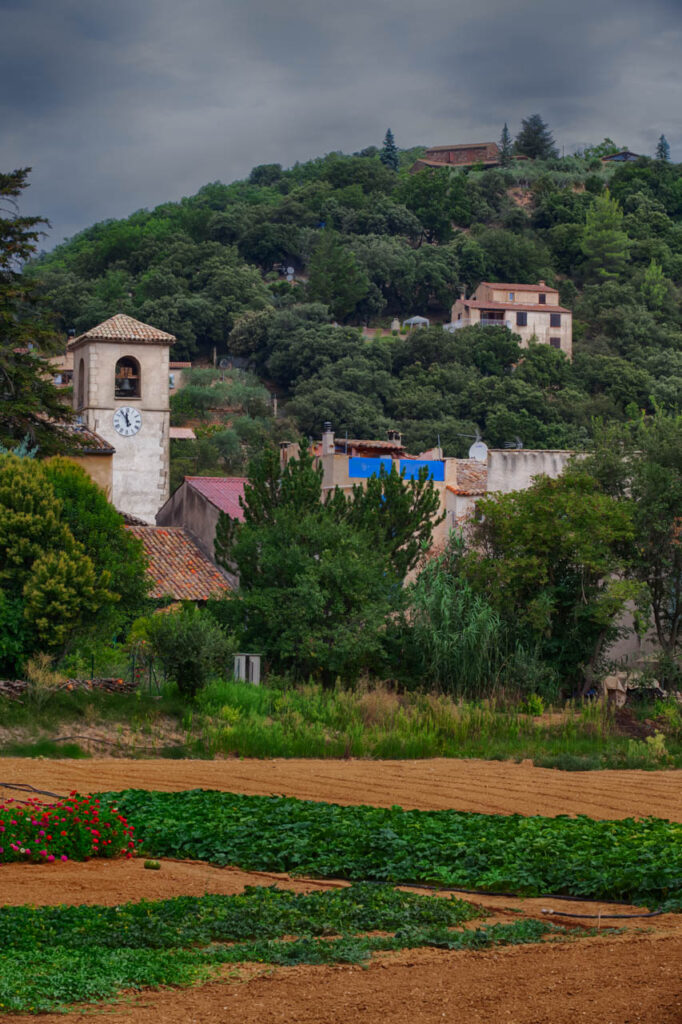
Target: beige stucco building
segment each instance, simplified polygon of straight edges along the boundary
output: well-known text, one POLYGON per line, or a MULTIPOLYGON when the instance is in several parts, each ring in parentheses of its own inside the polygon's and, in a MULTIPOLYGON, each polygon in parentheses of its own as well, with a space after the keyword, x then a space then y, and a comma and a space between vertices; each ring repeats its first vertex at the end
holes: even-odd
POLYGON ((168 498, 169 479, 169 349, 175 340, 173 336, 120 313, 75 339, 68 345, 74 361, 73 397, 74 407, 82 423, 115 449, 112 465, 111 501, 119 511, 153 524, 156 513, 168 498))
POLYGON ((446 329, 454 331, 460 328, 480 324, 484 326, 505 326, 521 337, 522 347, 527 347, 533 337, 539 344, 547 344, 564 352, 568 359, 572 358, 572 312, 559 305, 559 293, 541 281, 536 285, 482 282, 469 299, 463 295, 453 304, 450 324, 446 325, 446 329))

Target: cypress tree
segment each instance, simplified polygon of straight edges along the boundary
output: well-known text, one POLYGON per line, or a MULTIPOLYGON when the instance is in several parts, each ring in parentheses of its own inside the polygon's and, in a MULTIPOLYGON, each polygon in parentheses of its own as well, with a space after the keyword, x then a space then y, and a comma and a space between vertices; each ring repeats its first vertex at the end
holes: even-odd
POLYGON ((667 162, 670 160, 670 147, 665 135, 661 134, 658 141, 656 149, 656 159, 660 161, 667 162))
POLYGON ((399 165, 399 160, 398 149, 395 143, 394 137, 391 128, 387 129, 380 155, 381 162, 387 167, 397 172, 399 165))
POLYGON ((513 147, 510 133, 506 121, 501 134, 499 145, 500 153, 500 158, 499 162, 501 167, 507 167, 511 165, 513 147))

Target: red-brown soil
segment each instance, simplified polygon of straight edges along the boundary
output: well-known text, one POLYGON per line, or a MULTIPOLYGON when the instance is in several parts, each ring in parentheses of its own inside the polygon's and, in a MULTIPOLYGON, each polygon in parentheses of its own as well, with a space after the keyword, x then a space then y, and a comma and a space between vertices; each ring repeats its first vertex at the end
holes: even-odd
MULTIPOLYGON (((41 1015, 41 1024, 76 1024, 100 1017, 110 1024, 289 1024, 362 1024, 456 1022, 471 1024, 682 1024, 682 914, 628 921, 625 935, 548 943, 476 953, 420 950, 381 955, 369 966, 267 968, 260 964, 225 970, 223 980, 198 988, 127 994, 117 1005, 82 1009, 66 1015, 41 1015)), ((57 793, 135 787, 174 790, 202 787, 247 793, 282 793, 312 799, 438 809, 447 807, 501 813, 580 813, 609 818, 650 814, 682 821, 682 772, 597 772, 564 774, 521 764, 437 760, 416 762, 246 761, 128 761, 105 759, 80 762, 2 759, 0 782, 23 782, 57 793)), ((194 862, 163 861, 161 871, 146 871, 141 860, 43 865, 8 865, 0 868, 1 899, 8 903, 110 903, 209 892, 239 892, 245 884, 268 884, 307 889, 339 884, 217 868, 194 862)), ((628 908, 477 895, 471 899, 490 908, 496 920, 510 915, 508 908, 539 917, 544 909, 574 913, 618 913, 628 908)), ((35 1024, 35 1016, 11 1015, 4 1018, 14 1024, 35 1024)), ((590 923, 555 917, 556 923, 590 923)), ((0 798, 12 794, 0 788, 0 798)))
POLYGON ((415 761, 313 760, 130 760, 115 758, 64 760, 3 758, 0 762, 0 798, 12 795, 1 787, 3 782, 25 783, 59 794, 133 788, 145 788, 169 791, 200 788, 255 794, 274 794, 347 804, 366 804, 435 810, 448 808, 489 813, 555 814, 584 814, 596 818, 617 818, 652 815, 682 822, 682 771, 615 771, 565 772, 534 767, 531 763, 490 762, 479 760, 432 759, 415 761))

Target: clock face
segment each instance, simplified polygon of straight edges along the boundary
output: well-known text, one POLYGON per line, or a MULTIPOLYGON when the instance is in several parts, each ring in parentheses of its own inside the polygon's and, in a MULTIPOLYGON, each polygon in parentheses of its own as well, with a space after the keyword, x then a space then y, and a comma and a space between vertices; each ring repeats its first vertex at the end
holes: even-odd
POLYGON ((123 436, 130 436, 134 435, 140 430, 142 423, 142 418, 140 412, 136 409, 132 407, 121 407, 116 410, 113 419, 113 424, 116 431, 123 436))

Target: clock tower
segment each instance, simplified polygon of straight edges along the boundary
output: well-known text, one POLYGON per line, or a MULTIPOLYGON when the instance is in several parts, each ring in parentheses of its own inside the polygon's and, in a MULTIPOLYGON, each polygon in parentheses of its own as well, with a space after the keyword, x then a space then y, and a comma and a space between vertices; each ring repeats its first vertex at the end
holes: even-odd
POLYGON ((119 313, 73 340, 68 347, 74 358, 73 394, 74 408, 84 424, 114 447, 111 500, 118 510, 153 524, 156 513, 169 497, 169 348, 175 341, 174 336, 119 313))

